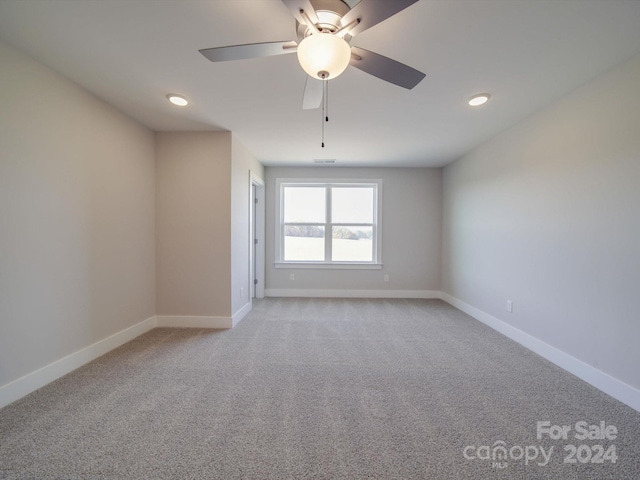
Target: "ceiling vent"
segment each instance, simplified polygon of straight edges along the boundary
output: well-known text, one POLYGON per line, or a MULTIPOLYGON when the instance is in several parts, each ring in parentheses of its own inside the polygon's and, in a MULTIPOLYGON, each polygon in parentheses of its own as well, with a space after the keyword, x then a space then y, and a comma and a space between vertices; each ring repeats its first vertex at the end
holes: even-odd
POLYGON ((315 159, 312 161, 316 164, 335 164, 336 160, 334 159, 315 159))

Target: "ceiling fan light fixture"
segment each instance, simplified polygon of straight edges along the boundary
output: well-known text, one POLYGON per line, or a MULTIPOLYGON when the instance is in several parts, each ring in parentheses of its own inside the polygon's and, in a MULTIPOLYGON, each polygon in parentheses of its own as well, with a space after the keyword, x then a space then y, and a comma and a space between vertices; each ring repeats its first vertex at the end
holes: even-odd
POLYGON ((473 96, 469 99, 468 104, 471 106, 479 106, 484 104, 489 100, 490 96, 490 94, 486 93, 481 93, 483 94, 478 94, 473 96))
POLYGON ((184 97, 180 95, 174 94, 167 94, 167 99, 173 104, 177 106, 185 106, 189 104, 188 100, 184 97))
POLYGON ((327 79, 333 79, 340 75, 346 68, 349 64, 351 56, 351 50, 349 45, 344 39, 328 33, 320 33, 307 36, 299 43, 297 51, 298 59, 301 66, 307 74, 314 78, 327 79))

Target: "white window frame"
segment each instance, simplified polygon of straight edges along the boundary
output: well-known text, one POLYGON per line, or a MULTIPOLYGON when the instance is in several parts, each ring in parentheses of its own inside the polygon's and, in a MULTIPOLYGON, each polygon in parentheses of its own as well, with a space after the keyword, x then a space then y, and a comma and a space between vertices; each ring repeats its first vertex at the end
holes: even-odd
POLYGON ((382 259, 382 179, 350 179, 276 178, 275 218, 275 268, 305 268, 328 269, 382 269, 382 259), (373 229, 372 261, 332 261, 328 260, 320 261, 284 261, 284 233, 285 229, 284 214, 284 187, 327 187, 325 199, 326 203, 326 216, 324 224, 313 224, 325 227, 324 243, 325 247, 325 259, 331 259, 332 237, 332 226, 357 226, 357 224, 332 223, 331 214, 331 187, 373 187, 374 194, 373 217, 372 231, 373 229))

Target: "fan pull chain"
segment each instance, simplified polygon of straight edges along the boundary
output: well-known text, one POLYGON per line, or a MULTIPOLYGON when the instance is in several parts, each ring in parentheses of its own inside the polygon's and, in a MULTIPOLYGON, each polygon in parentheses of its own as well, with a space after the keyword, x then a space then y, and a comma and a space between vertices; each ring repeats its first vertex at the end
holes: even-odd
POLYGON ((324 138, 325 132, 324 134, 325 112, 324 91, 326 84, 326 80, 323 79, 323 99, 322 103, 321 122, 321 132, 322 138, 321 143, 321 147, 324 148, 324 138))
POLYGON ((324 125, 327 120, 328 122, 328 113, 327 115, 328 107, 327 99, 328 93, 328 81, 325 75, 322 75, 323 89, 321 119, 322 127, 321 125, 322 138, 321 147, 324 148, 325 125, 324 125))
POLYGON ((326 103, 325 110, 326 110, 325 117, 325 121, 328 122, 329 120, 328 114, 329 98, 329 84, 327 79, 326 81, 326 86, 325 91, 323 97, 324 98, 326 103))
POLYGON ((318 75, 322 80, 323 84, 322 85, 323 89, 322 98, 322 102, 321 121, 322 125, 321 129, 322 135, 321 147, 324 148, 325 125, 324 124, 329 121, 328 112, 328 73, 323 71, 318 73, 318 75))

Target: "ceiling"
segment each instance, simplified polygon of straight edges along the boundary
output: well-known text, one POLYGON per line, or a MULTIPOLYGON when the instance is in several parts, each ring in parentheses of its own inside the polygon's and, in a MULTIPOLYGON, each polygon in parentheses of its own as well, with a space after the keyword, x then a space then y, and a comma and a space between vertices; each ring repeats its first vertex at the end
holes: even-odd
POLYGON ((442 166, 598 75, 640 52, 640 0, 423 0, 355 37, 351 44, 385 55, 426 73, 426 78, 411 91, 397 87, 351 67, 330 83, 329 109, 331 121, 326 125, 325 148, 321 148, 321 118, 319 110, 301 110, 305 74, 292 55, 211 64, 197 50, 217 46, 295 39, 295 22, 281 0, 30 0, 0 0, 0 38, 27 54, 44 63, 153 130, 231 130, 264 165, 312 165, 312 159, 336 159, 336 166, 442 166), (493 95, 488 104, 474 108, 467 106, 467 98, 483 91, 493 95), (189 107, 173 107, 166 99, 167 93, 179 93, 191 99, 189 107))

